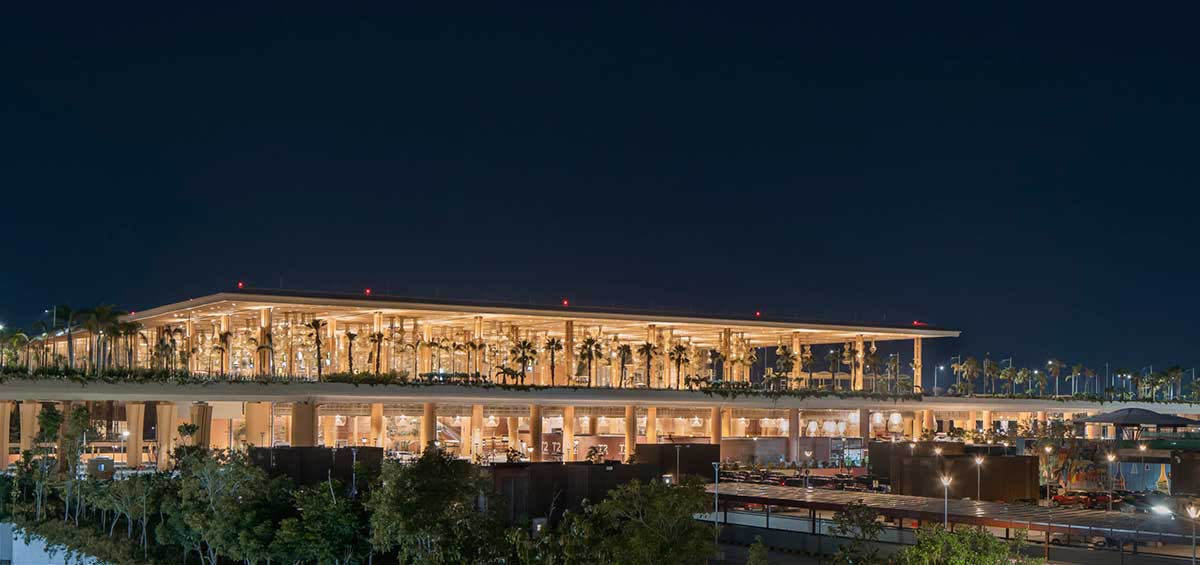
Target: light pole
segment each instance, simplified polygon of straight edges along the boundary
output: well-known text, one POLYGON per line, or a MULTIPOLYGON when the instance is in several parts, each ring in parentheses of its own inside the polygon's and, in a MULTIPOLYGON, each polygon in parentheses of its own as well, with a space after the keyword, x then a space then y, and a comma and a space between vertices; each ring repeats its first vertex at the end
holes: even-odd
POLYGON ((1192 521, 1192 564, 1195 565, 1197 561, 1196 544, 1196 521, 1199 516, 1200 518, 1200 508, 1190 505, 1189 505, 1186 510, 1192 521))
POLYGON ((718 525, 719 503, 719 462, 713 462, 714 476, 714 511, 713 515, 714 529, 714 545, 715 549, 719 550, 719 529, 718 525))
POLYGON ((811 459, 814 452, 807 450, 803 452, 805 456, 809 461, 807 467, 805 470, 805 485, 806 489, 810 488, 810 482, 809 478, 811 474, 811 467, 812 463, 811 459))
POLYGON ((938 385, 937 386, 938 380, 938 374, 945 369, 944 365, 938 365, 935 370, 934 383, 934 387, 933 389, 935 397, 937 395, 938 385))
POLYGON ((943 475, 940 479, 944 487, 944 522, 943 524, 944 528, 948 529, 948 488, 952 481, 951 477, 943 475))
POLYGON ((976 456, 974 459, 977 469, 977 495, 976 499, 977 501, 981 500, 981 468, 984 461, 984 457, 980 456, 976 456))
POLYGON ((1116 458, 1116 454, 1110 453, 1105 456, 1109 463, 1110 483, 1109 494, 1108 511, 1112 512, 1112 506, 1115 488, 1115 476, 1112 472, 1112 464, 1116 458))
POLYGON ((1044 451, 1046 454, 1046 483, 1047 505, 1048 508, 1051 504, 1050 485, 1050 481, 1052 477, 1049 457, 1053 449, 1050 445, 1044 446, 1044 451))
MULTIPOLYGON (((1140 457, 1140 465, 1139 474, 1144 476, 1145 470, 1144 460, 1147 447, 1145 443, 1140 443, 1138 446, 1140 457)), ((1144 483, 1144 478, 1140 481, 1144 483)))

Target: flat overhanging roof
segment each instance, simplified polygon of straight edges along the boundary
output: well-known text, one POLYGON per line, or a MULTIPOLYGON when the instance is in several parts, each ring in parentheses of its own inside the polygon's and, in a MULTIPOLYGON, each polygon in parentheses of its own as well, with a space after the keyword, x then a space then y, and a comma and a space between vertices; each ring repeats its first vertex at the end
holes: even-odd
MULTIPOLYGON (((1131 538, 1137 535, 1144 539, 1155 539, 1158 535, 1183 536, 1190 534, 1191 522, 1186 517, 1174 519, 1152 514, 1135 514, 1113 511, 1039 507, 1027 505, 950 499, 948 503, 948 513, 951 522, 985 526, 1045 531, 1082 536, 1092 535, 1131 538)), ((861 502, 890 518, 905 518, 937 522, 942 521, 945 501, 939 498, 835 490, 746 483, 720 483, 719 498, 726 501, 831 511, 837 511, 852 503, 861 502)), ((711 494, 716 487, 710 483, 706 490, 711 494)))
POLYGON ((803 343, 839 343, 860 338, 867 340, 891 340, 921 338, 958 337, 958 331, 919 325, 843 323, 782 318, 764 318, 611 308, 551 306, 502 302, 454 300, 276 290, 245 289, 214 294, 136 312, 126 319, 141 322, 149 327, 230 316, 255 319, 259 310, 270 308, 276 314, 297 313, 350 324, 370 324, 376 312, 388 317, 401 317, 439 326, 469 326, 477 317, 487 322, 515 325, 528 330, 562 333, 564 321, 573 320, 580 331, 598 329, 601 334, 642 342, 648 325, 670 328, 679 336, 690 337, 698 344, 709 344, 720 330, 728 329, 759 345, 786 343, 792 334, 799 334, 803 343))

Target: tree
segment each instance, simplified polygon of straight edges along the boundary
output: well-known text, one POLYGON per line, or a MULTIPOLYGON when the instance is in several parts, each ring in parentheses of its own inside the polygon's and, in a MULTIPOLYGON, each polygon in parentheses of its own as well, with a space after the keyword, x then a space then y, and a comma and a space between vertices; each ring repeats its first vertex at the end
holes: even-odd
POLYGON ((392 460, 384 460, 379 482, 366 502, 371 544, 374 550, 381 552, 397 551, 400 563, 479 563, 492 561, 502 551, 502 524, 492 509, 479 507, 480 495, 485 492, 485 483, 477 467, 429 444, 417 461, 406 466, 392 460))
POLYGON ((780 345, 776 351, 775 368, 776 372, 782 376, 790 376, 796 365, 797 357, 790 347, 786 345, 780 345))
POLYGON ((600 342, 596 339, 589 336, 582 340, 578 348, 579 359, 586 364, 588 375, 588 387, 593 387, 593 365, 595 360, 600 358, 602 354, 602 347, 600 342))
MULTIPOLYGON (((354 343, 359 334, 348 328, 344 335, 345 335, 347 342, 347 350, 348 372, 352 375, 354 372, 354 362, 353 349, 354 343)), ((438 357, 438 364, 440 370, 440 354, 438 357)))
POLYGON ((682 366, 690 362, 688 348, 681 344, 676 344, 670 351, 668 356, 675 366, 676 384, 676 389, 680 391, 684 376, 682 370, 682 366))
POLYGON ((633 359, 633 352, 632 348, 629 344, 621 343, 615 350, 619 367, 619 376, 618 387, 622 388, 627 378, 627 371, 628 365, 633 359))
POLYGON ((756 536, 755 541, 749 548, 748 557, 746 565, 769 565, 769 550, 764 544, 761 536, 756 536))
POLYGON ((382 332, 373 332, 368 335, 368 342, 372 345, 373 351, 371 359, 373 363, 373 373, 378 376, 381 371, 381 362, 383 347, 385 340, 385 334, 382 332))
POLYGON ((300 488, 292 493, 294 505, 299 515, 282 519, 271 543, 272 554, 279 560, 294 563, 307 562, 340 565, 363 561, 370 549, 362 508, 356 501, 342 494, 344 490, 339 482, 331 480, 325 483, 300 488))
POLYGON ((510 353, 519 365, 519 382, 523 386, 527 371, 527 367, 537 359, 537 353, 536 346, 531 342, 527 340, 521 340, 511 348, 510 353))
POLYGON ((685 564, 700 563, 712 555, 711 526, 694 519, 694 515, 707 510, 709 500, 701 482, 686 476, 680 486, 670 486, 657 481, 645 483, 635 480, 610 491, 608 498, 591 508, 592 517, 606 523, 613 535, 609 541, 613 559, 593 562, 664 564, 685 564))
POLYGON ((652 366, 653 359, 659 352, 658 347, 654 344, 650 342, 645 342, 637 347, 637 352, 644 360, 646 371, 646 386, 651 388, 652 366))
POLYGON ((984 565, 1032 564, 1044 562, 1040 559, 1026 557, 1020 553, 1020 547, 1025 543, 1025 534, 1023 530, 1018 532, 1014 539, 1007 542, 996 537, 983 527, 965 527, 960 525, 954 532, 949 532, 939 523, 923 526, 917 533, 917 543, 913 546, 903 549, 896 557, 896 562, 908 565, 957 565, 961 564, 984 565))
POLYGON ((1018 370, 1010 364, 1010 365, 1000 371, 999 376, 1001 383, 1007 383, 1008 393, 1010 396, 1014 394, 1014 388, 1016 381, 1017 383, 1018 370))
POLYGON ((1084 366, 1080 362, 1071 367, 1070 372, 1066 378, 1071 381, 1071 393, 1073 397, 1077 392, 1077 382, 1079 378, 1083 376, 1084 370, 1084 366))
POLYGON ((842 355, 835 350, 830 350, 825 359, 829 364, 831 376, 831 388, 836 391, 838 388, 838 373, 842 359, 842 355))
POLYGON ((1046 372, 1052 377, 1054 378, 1054 384, 1055 396, 1058 396, 1060 392, 1060 377, 1066 365, 1063 362, 1056 359, 1052 359, 1047 362, 1047 368, 1046 372))
POLYGON ((550 369, 551 377, 550 381, 552 386, 557 384, 556 379, 556 354, 564 349, 562 339, 550 337, 551 338, 547 338, 543 346, 543 350, 549 353, 550 361, 550 369))
POLYGON ((997 363, 986 356, 982 365, 982 371, 985 379, 984 386, 984 392, 995 393, 995 381, 999 373, 999 367, 997 363))
POLYGON ((839 547, 835 561, 843 563, 872 562, 878 560, 874 551, 864 553, 863 548, 864 542, 877 539, 884 529, 884 525, 878 521, 878 512, 873 508, 861 502, 851 502, 835 513, 833 533, 839 536, 851 538, 852 543, 839 547))
POLYGON ((271 535, 277 525, 283 484, 278 480, 269 480, 261 469, 250 464, 239 451, 193 451, 180 463, 179 502, 183 524, 197 536, 199 551, 208 564, 217 565, 219 555, 241 560, 257 559, 269 544, 271 535))
POLYGON ((323 343, 323 331, 327 324, 323 320, 314 318, 304 326, 308 328, 313 332, 309 335, 313 339, 316 351, 316 357, 315 361, 317 369, 318 382, 322 380, 323 361, 321 348, 323 343))
POLYGON ((1022 368, 1017 370, 1016 374, 1014 376, 1014 384, 1021 384, 1026 386, 1026 394, 1028 394, 1028 389, 1032 382, 1033 373, 1027 368, 1022 368))
POLYGON ((58 320, 63 330, 67 344, 67 358, 68 366, 71 370, 75 368, 74 346, 73 333, 77 328, 80 320, 84 312, 72 309, 69 305, 63 304, 55 307, 55 314, 54 318, 58 320))
POLYGON ((952 370, 959 380, 958 389, 969 396, 974 392, 974 382, 980 373, 980 369, 978 361, 973 357, 969 357, 963 361, 952 365, 952 370), (962 386, 964 382, 967 386, 962 386))
POLYGON ((1179 394, 1182 395, 1182 381, 1185 371, 1181 366, 1176 365, 1166 368, 1163 373, 1164 378, 1173 398, 1176 396, 1176 387, 1179 386, 1179 394))
POLYGON ((92 362, 93 370, 98 373, 105 368, 108 362, 106 351, 107 340, 112 334, 111 328, 126 313, 109 304, 101 304, 83 312, 84 320, 84 327, 89 330, 92 337, 92 362))

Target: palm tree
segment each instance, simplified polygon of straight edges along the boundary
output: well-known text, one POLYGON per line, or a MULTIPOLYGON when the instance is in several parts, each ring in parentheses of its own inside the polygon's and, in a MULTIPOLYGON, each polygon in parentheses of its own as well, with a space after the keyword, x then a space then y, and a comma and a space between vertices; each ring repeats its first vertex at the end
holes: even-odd
POLYGON ((646 370, 646 383, 648 388, 652 387, 651 383, 652 363, 653 358, 658 354, 658 347, 650 342, 645 342, 637 347, 637 353, 644 358, 646 370))
MULTIPOLYGON (((1094 370, 1090 368, 1085 366, 1083 370, 1085 387, 1087 388, 1087 382, 1095 382, 1096 374, 1094 370)), ((1098 387, 1094 387, 1097 389, 1096 392, 1099 393, 1098 387)))
POLYGON ((586 363, 588 374, 588 387, 592 387, 593 383, 593 379, 592 372, 594 360, 598 359, 602 354, 602 344, 596 339, 589 336, 582 340, 578 348, 579 358, 586 363))
POLYGON ((757 362, 759 358, 758 349, 753 347, 747 347, 739 360, 739 363, 746 368, 746 378, 748 383, 752 376, 752 371, 753 367, 757 362))
POLYGON ((322 370, 323 364, 321 347, 324 339, 322 339, 323 331, 327 324, 323 320, 315 318, 303 326, 312 330, 311 336, 314 341, 316 352, 316 361, 318 381, 322 380, 323 371, 322 370))
POLYGON ((616 347, 615 351, 617 356, 617 360, 619 365, 619 377, 618 388, 622 388, 627 376, 627 369, 628 363, 632 361, 633 357, 632 347, 628 344, 622 343, 616 347))
POLYGON ((724 357, 720 351, 716 349, 710 349, 708 352, 708 363, 710 367, 710 383, 714 383, 721 380, 718 376, 717 368, 719 363, 723 361, 724 357))
POLYGON ((1014 384, 1024 384, 1026 387, 1026 393, 1027 393, 1032 380, 1032 372, 1027 368, 1020 368, 1014 376, 1014 384))
POLYGON ((1175 394, 1176 384, 1181 384, 1185 370, 1180 366, 1176 365, 1167 368, 1164 370, 1163 375, 1170 392, 1172 399, 1176 396, 1175 394))
POLYGON ((786 379, 792 372, 795 367, 797 358, 796 354, 791 350, 790 346, 784 345, 780 345, 776 351, 775 370, 786 379))
POLYGON ((968 357, 966 360, 954 365, 952 368, 956 375, 960 375, 962 382, 967 383, 967 395, 973 394, 974 388, 974 382, 980 373, 980 369, 978 361, 972 357, 968 357))
POLYGON ((1008 382, 1008 393, 1010 396, 1014 394, 1014 388, 1016 381, 1018 372, 1016 368, 1011 365, 1011 362, 1010 365, 1000 371, 999 376, 1002 382, 1008 382))
POLYGON ((104 332, 111 329, 112 325, 120 319, 125 313, 108 304, 101 304, 81 313, 85 316, 84 327, 91 332, 93 344, 93 368, 98 373, 103 367, 105 360, 103 349, 105 342, 104 332))
POLYGON ((1060 377, 1066 366, 1066 364, 1056 359, 1050 359, 1047 363, 1047 374, 1054 378, 1054 382, 1055 396, 1059 396, 1060 392, 1060 377))
POLYGON ((64 330, 67 343, 67 353, 68 367, 74 370, 74 353, 73 332, 77 327, 83 312, 72 309, 69 305, 63 304, 55 307, 55 317, 59 322, 64 330))
POLYGON ((985 379, 984 388, 984 392, 989 392, 994 394, 995 390, 995 380, 999 374, 999 365, 985 356, 982 367, 983 374, 985 379))
POLYGON ((262 375, 273 375, 274 351, 272 334, 268 332, 263 332, 263 341, 253 340, 256 345, 255 350, 258 361, 260 373, 262 375))
MULTIPOLYGON (((347 340, 347 349, 348 371, 350 374, 354 374, 354 368, 353 345, 358 336, 359 335, 352 330, 348 328, 344 335, 347 340)), ((440 364, 440 357, 439 359, 439 366, 440 364)))
POLYGON ((869 374, 872 380, 872 385, 871 389, 876 392, 879 392, 880 383, 879 376, 879 368, 882 363, 882 359, 878 352, 874 350, 869 349, 864 353, 863 364, 863 369, 865 374, 869 374))
POLYGON ((368 335, 368 342, 372 344, 373 348, 373 353, 372 357, 374 374, 378 375, 381 371, 381 365, 382 349, 385 338, 385 334, 381 332, 373 332, 368 335))
POLYGON ((556 378, 556 353, 563 350, 564 347, 561 339, 551 337, 546 339, 543 348, 543 350, 549 353, 550 361, 551 386, 557 385, 556 378))
POLYGON ((681 344, 676 344, 668 353, 669 359, 674 363, 676 371, 676 389, 681 391, 683 381, 682 366, 690 361, 689 354, 687 347, 681 344))
POLYGON ((825 357, 825 359, 829 364, 831 375, 831 387, 835 392, 838 388, 838 379, 837 375, 842 361, 842 355, 836 350, 831 349, 825 357))
POLYGON ((1071 381, 1071 393, 1073 397, 1077 392, 1077 380, 1083 375, 1084 369, 1083 364, 1078 363, 1070 367, 1070 373, 1065 377, 1071 381))
POLYGON ((27 370, 31 369, 29 350, 29 345, 31 341, 28 335, 23 332, 17 331, 12 334, 9 339, 19 362, 19 351, 22 347, 26 348, 26 356, 25 360, 27 370))
POLYGON ((519 376, 520 384, 523 385, 526 377, 528 365, 537 360, 537 353, 536 346, 531 342, 527 340, 521 340, 511 348, 510 353, 519 365, 519 376))

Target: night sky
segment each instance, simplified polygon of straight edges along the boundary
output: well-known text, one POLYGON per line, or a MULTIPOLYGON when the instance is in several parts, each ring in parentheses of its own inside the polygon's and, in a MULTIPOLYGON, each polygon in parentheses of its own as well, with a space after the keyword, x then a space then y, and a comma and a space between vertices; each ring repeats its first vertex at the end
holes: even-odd
POLYGON ((1103 368, 1200 364, 1196 346, 1196 139, 1200 118, 1194 14, 1077 8, 952 6, 912 13, 864 3, 847 12, 815 12, 812 3, 752 11, 696 3, 583 10, 513 2, 447 13, 422 13, 400 6, 321 11, 299 6, 250 3, 225 12, 206 4, 119 10, 113 6, 7 7, 0 23, 0 200, 7 232, 1 241, 0 320, 11 327, 31 324, 48 305, 108 302, 134 310, 231 288, 240 279, 254 286, 411 295, 621 306, 898 323, 919 320, 964 331, 963 338, 927 345, 926 369, 958 352, 1041 365, 1050 356, 1103 368))

